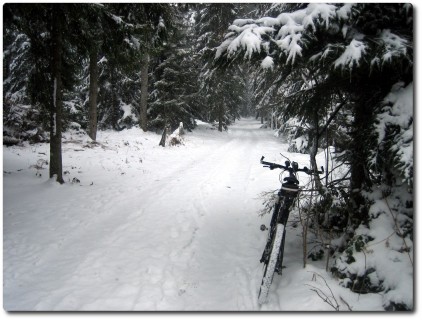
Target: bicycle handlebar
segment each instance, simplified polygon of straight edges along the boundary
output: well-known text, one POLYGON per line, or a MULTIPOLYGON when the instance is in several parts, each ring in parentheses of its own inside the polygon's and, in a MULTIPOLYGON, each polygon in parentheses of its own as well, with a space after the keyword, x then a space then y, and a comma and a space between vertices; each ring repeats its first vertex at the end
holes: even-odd
MULTIPOLYGON (((306 167, 300 168, 299 169, 298 164, 299 163, 295 162, 290 163, 290 161, 286 161, 284 166, 279 164, 263 161, 264 157, 265 156, 262 156, 260 162, 260 163, 264 165, 264 167, 269 167, 271 171, 272 170, 277 168, 282 169, 288 170, 290 172, 304 172, 309 175, 313 174, 312 170, 311 170, 305 166, 306 167)), ((318 171, 315 173, 320 174, 324 173, 324 169, 322 165, 321 167, 321 171, 318 171)))

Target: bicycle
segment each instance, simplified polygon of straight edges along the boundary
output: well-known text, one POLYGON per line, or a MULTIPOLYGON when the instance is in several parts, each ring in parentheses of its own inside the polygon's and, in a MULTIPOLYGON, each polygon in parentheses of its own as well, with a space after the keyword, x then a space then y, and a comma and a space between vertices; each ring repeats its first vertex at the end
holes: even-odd
MULTIPOLYGON (((264 304, 267 300, 268 294, 273 278, 275 271, 281 276, 286 230, 286 226, 290 211, 290 207, 296 198, 299 192, 299 182, 296 177, 296 172, 303 172, 309 175, 315 174, 311 170, 306 167, 300 169, 297 162, 286 161, 284 166, 279 164, 264 161, 264 155, 259 162, 271 170, 278 169, 283 169, 289 172, 289 176, 284 178, 280 189, 278 192, 278 197, 273 212, 269 229, 265 225, 261 225, 261 231, 269 230, 268 235, 267 242, 261 258, 259 262, 264 263, 264 272, 258 296, 258 301, 260 305, 264 304)), ((321 171, 316 171, 319 175, 324 172, 323 166, 321 171)))

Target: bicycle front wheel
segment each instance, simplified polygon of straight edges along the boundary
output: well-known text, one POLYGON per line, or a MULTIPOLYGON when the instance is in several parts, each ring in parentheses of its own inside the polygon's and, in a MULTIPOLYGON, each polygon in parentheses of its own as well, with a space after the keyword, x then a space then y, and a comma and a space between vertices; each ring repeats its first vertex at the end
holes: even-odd
POLYGON ((282 251, 280 250, 284 244, 285 230, 285 226, 282 224, 277 224, 272 243, 271 247, 270 256, 268 262, 264 268, 264 272, 259 292, 258 297, 258 304, 264 304, 267 300, 268 294, 279 259, 282 261, 282 251))

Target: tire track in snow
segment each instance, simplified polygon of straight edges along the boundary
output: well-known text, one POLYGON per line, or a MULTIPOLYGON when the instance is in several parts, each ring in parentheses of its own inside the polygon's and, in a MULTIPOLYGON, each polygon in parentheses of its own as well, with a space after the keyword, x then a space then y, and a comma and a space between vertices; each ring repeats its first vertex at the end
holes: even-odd
POLYGON ((41 255, 40 267, 31 275, 33 279, 42 279, 45 283, 54 282, 43 291, 43 284, 35 284, 39 300, 33 304, 37 310, 191 310, 254 310, 253 299, 256 295, 251 286, 259 258, 254 248, 262 245, 256 243, 259 220, 253 208, 258 189, 252 184, 255 167, 260 168, 258 161, 264 145, 267 150, 269 144, 274 144, 274 149, 280 145, 268 132, 259 130, 256 122, 243 122, 231 127, 229 134, 222 133, 217 140, 203 141, 213 147, 203 147, 191 157, 176 162, 156 175, 146 175, 148 182, 140 180, 133 191, 115 181, 108 185, 95 185, 78 202, 72 201, 62 207, 64 213, 76 211, 87 212, 79 221, 63 216, 63 222, 72 221, 72 227, 64 226, 53 234, 63 234, 57 245, 57 249, 41 255), (54 279, 47 272, 55 268, 54 279))
MULTIPOLYGON (((150 282, 149 290, 157 295, 165 295, 174 292, 172 281, 163 277, 167 269, 174 269, 174 262, 171 258, 177 256, 177 252, 189 251, 180 256, 186 258, 192 258, 194 251, 190 247, 198 230, 197 221, 190 216, 185 216, 186 210, 184 205, 180 211, 181 199, 172 199, 168 196, 172 194, 172 190, 178 184, 183 183, 184 178, 168 180, 162 179, 149 188, 140 191, 140 197, 146 197, 148 201, 144 201, 142 207, 142 213, 138 212, 129 213, 127 217, 120 216, 116 221, 116 226, 108 236, 103 239, 99 239, 100 248, 107 248, 117 246, 121 243, 127 246, 128 243, 137 243, 135 234, 142 233, 142 239, 149 238, 156 240, 144 245, 145 252, 143 253, 141 248, 138 253, 141 256, 148 256, 146 265, 154 265, 154 261, 161 263, 165 257, 169 257, 168 262, 151 268, 147 268, 147 275, 150 275, 152 271, 156 276, 143 277, 142 281, 138 280, 142 287, 148 286, 150 282), (169 239, 167 234, 161 235, 158 239, 156 238, 157 232, 153 230, 157 226, 164 229, 173 228, 182 224, 179 231, 173 231, 173 238, 179 234, 192 232, 191 238, 181 242, 182 248, 178 249, 173 240, 176 239, 169 239), (155 210, 166 202, 172 204, 167 207, 173 207, 164 218, 154 215, 155 210), (148 194, 160 188, 160 192, 149 198, 148 194), (159 283, 167 287, 167 291, 162 288, 156 288, 159 283), (144 228, 136 229, 138 225, 144 225, 144 228), (160 268, 164 268, 163 272, 156 272, 160 268), (151 252, 150 247, 155 248, 155 252, 151 252), (150 231, 152 231, 150 235, 144 235, 150 231), (173 221, 169 225, 168 221, 173 221)), ((107 253, 107 249, 97 251, 95 255, 89 253, 84 261, 78 265, 78 269, 74 273, 79 274, 84 270, 89 269, 91 265, 105 266, 112 260, 128 260, 123 251, 121 259, 115 256, 111 256, 107 253), (95 265, 95 261, 104 261, 95 265)), ((193 161, 182 166, 200 169, 204 166, 203 161, 193 161)), ((82 307, 85 309, 95 309, 96 302, 94 301, 82 307)), ((139 306, 135 300, 132 307, 142 309, 149 306, 141 303, 139 306)), ((216 149, 221 151, 230 148, 228 144, 216 149)), ((174 274, 175 270, 170 270, 167 274, 174 274)), ((177 169, 179 174, 183 174, 183 170, 177 169)), ((163 304, 159 307, 165 309, 167 305, 163 304)), ((72 283, 76 280, 72 277, 69 282, 72 283)), ((145 298, 145 296, 138 292, 138 296, 145 298)), ((107 295, 112 295, 112 292, 106 291, 107 295)), ((134 248, 125 248, 135 251, 136 244, 134 248)), ((166 298, 162 296, 161 300, 166 298)))
MULTIPOLYGON (((143 216, 142 210, 134 210, 132 205, 120 206, 118 214, 116 214, 116 207, 112 202, 103 200, 101 195, 106 194, 117 201, 122 194, 118 186, 107 186, 96 190, 89 195, 93 208, 89 208, 87 212, 94 212, 94 214, 87 214, 85 220, 80 222, 69 220, 77 228, 75 233, 66 234, 66 228, 62 231, 63 237, 60 241, 57 250, 49 250, 38 259, 42 262, 40 271, 34 270, 33 278, 45 278, 45 266, 60 266, 61 274, 55 273, 55 282, 57 289, 46 293, 42 301, 36 305, 34 309, 43 310, 74 308, 83 307, 74 304, 69 306, 67 297, 71 291, 78 293, 78 288, 90 287, 94 284, 100 286, 95 279, 95 274, 100 273, 97 269, 107 268, 107 262, 103 265, 94 263, 98 260, 106 262, 114 259, 106 252, 112 247, 127 241, 126 235, 135 234, 139 231, 132 222, 143 216), (96 237, 96 252, 91 252, 92 247, 82 245, 92 242, 91 237, 96 237), (81 273, 85 270, 92 270, 92 274, 87 276, 81 273), (78 259, 66 259, 66 255, 73 258, 78 257, 78 259)), ((157 183, 142 191, 147 194, 158 188, 165 188, 167 178, 157 183)), ((68 212, 63 206, 61 211, 68 212)), ((180 173, 184 169, 176 168, 180 173)), ((81 198, 81 203, 87 203, 81 198)))
MULTIPOLYGON (((205 214, 204 221, 197 233, 194 245, 200 252, 196 258, 198 262, 198 274, 188 270, 192 282, 198 282, 198 287, 195 291, 196 299, 200 303, 193 308, 200 310, 251 310, 256 308, 253 298, 257 294, 251 291, 250 277, 256 267, 258 256, 247 254, 251 251, 247 241, 242 245, 245 239, 240 235, 245 232, 250 232, 250 226, 258 229, 258 223, 244 223, 248 218, 241 214, 248 202, 242 202, 242 197, 249 197, 248 190, 251 179, 252 168, 259 160, 260 148, 257 148, 257 141, 268 140, 268 131, 263 134, 246 129, 243 133, 237 134, 227 143, 223 153, 215 153, 211 156, 211 160, 214 164, 208 179, 204 180, 199 186, 200 202, 205 214), (209 301, 208 296, 223 296, 220 301, 209 301), (243 190, 235 190, 226 187, 231 184, 235 186, 243 186, 243 190), (218 289, 218 294, 208 294, 218 289), (226 241, 218 241, 219 238, 226 238, 226 241), (227 194, 235 193, 235 198, 227 194), (238 252, 239 248, 243 248, 243 252, 238 252), (236 256, 241 255, 241 260, 236 256), (222 202, 221 206, 217 202, 222 202), (252 158, 248 159, 251 154, 252 158)), ((249 221, 256 221, 254 214, 249 221)))

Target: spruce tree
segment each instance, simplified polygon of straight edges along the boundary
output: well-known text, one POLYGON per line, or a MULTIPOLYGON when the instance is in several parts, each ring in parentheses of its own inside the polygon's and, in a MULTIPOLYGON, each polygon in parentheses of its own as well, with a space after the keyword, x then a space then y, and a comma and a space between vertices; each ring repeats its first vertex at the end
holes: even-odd
POLYGON ((236 68, 224 70, 214 67, 213 62, 216 51, 219 44, 223 39, 224 34, 227 28, 239 12, 240 6, 235 4, 223 3, 225 4, 217 3, 213 4, 205 4, 200 7, 197 18, 197 51, 200 55, 203 63, 203 67, 199 76, 201 84, 200 90, 201 104, 205 120, 211 122, 216 121, 219 132, 229 125, 238 116, 241 105, 240 95, 238 95, 240 72, 236 68))
POLYGON ((150 106, 150 122, 149 127, 156 129, 162 129, 166 126, 170 126, 173 131, 178 127, 180 122, 183 122, 184 127, 189 130, 193 129, 195 124, 194 119, 198 117, 196 101, 198 86, 195 78, 198 71, 194 50, 191 44, 194 38, 192 31, 191 15, 193 14, 192 10, 182 11, 182 7, 178 6, 174 8, 175 19, 175 26, 169 33, 167 42, 157 59, 157 65, 154 71, 152 98, 150 106))
POLYGON ((72 38, 68 36, 72 33, 69 29, 72 25, 72 20, 76 18, 76 11, 74 5, 44 4, 6 4, 4 13, 10 16, 10 23, 14 24, 18 30, 28 37, 30 48, 29 52, 30 58, 34 65, 29 76, 29 95, 33 104, 40 110, 49 114, 50 148, 50 177, 56 176, 58 182, 63 184, 62 167, 61 136, 62 132, 63 96, 65 90, 70 90, 75 83, 76 70, 74 62, 75 57, 72 48, 72 38))

